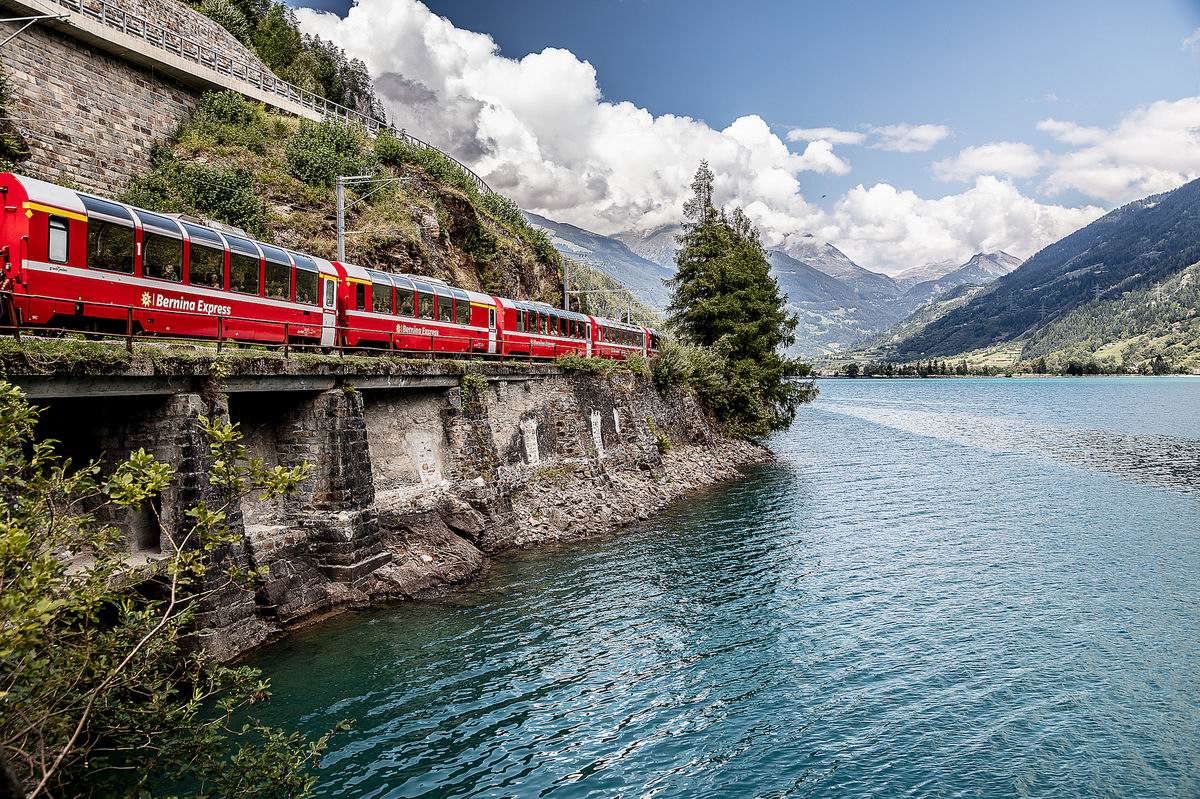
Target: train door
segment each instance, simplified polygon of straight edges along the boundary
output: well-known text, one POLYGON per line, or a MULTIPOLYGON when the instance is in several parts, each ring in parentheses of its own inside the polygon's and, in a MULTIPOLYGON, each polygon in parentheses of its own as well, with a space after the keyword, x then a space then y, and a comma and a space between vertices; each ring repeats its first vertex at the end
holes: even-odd
POLYGON ((336 339, 337 318, 336 311, 337 279, 322 275, 322 323, 321 346, 328 347, 334 346, 336 339))
POLYGON ((585 322, 586 338, 585 337, 586 345, 586 353, 587 357, 592 357, 592 349, 593 345, 592 332, 592 324, 590 320, 585 322))
POLYGON ((497 309, 493 306, 488 306, 488 354, 494 354, 497 352, 497 309))

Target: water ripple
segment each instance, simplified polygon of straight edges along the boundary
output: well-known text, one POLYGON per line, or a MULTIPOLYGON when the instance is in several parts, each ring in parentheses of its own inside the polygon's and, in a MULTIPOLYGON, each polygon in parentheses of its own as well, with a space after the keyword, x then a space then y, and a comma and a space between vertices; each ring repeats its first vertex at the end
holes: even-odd
POLYGON ((638 531, 610 540, 502 559, 484 584, 441 603, 411 603, 351 616, 299 633, 259 660, 275 681, 271 720, 314 733, 348 716, 356 729, 336 739, 321 773, 320 797, 1036 797, 1200 795, 1200 577, 1200 392, 1195 381, 1125 381, 913 381, 836 383, 775 443, 783 459, 742 482, 701 496, 638 531))

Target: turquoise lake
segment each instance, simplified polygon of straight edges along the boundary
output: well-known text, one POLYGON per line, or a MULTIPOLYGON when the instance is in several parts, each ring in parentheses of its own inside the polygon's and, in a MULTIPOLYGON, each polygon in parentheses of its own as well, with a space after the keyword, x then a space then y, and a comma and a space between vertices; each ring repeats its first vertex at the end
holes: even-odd
POLYGON ((1200 795, 1200 379, 1099 379, 823 381, 819 400, 801 410, 792 429, 771 439, 779 462, 685 501, 646 524, 610 538, 500 558, 483 580, 444 599, 350 614, 298 633, 254 658, 275 683, 267 720, 315 735, 345 717, 355 728, 335 739, 320 772, 322 797, 1194 797, 1200 795))

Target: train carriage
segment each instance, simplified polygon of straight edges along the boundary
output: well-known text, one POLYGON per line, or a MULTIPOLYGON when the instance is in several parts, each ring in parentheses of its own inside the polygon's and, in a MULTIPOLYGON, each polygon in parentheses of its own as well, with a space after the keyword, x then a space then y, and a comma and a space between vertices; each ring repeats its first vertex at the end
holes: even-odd
POLYGON ((281 343, 286 339, 331 345, 336 321, 333 292, 338 276, 329 263, 178 218, 157 214, 17 175, 1 174, 0 191, 5 207, 0 222, 5 284, 13 293, 13 310, 19 324, 100 331, 152 333, 188 337, 213 337, 250 342, 281 343))
POLYGON ((337 264, 345 272, 348 285, 344 290, 345 342, 348 346, 372 346, 411 351, 463 353, 493 353, 497 351, 498 334, 494 299, 488 295, 451 287, 437 279, 362 269, 348 264, 337 264))
POLYGON ((330 261, 253 240, 242 231, 179 216, 159 214, 10 173, 0 174, 0 258, 0 320, 27 327, 63 328, 101 333, 146 334, 254 343, 362 347, 434 353, 487 354, 548 359, 567 354, 620 358, 657 352, 657 334, 652 330, 556 308, 546 303, 508 299, 460 289, 433 278, 388 273, 330 261))
POLYGON ((594 318, 594 337, 591 350, 592 354, 598 357, 621 360, 632 355, 640 355, 644 357, 650 354, 648 332, 646 328, 627 323, 600 318, 594 318))
POLYGON ((543 302, 514 300, 497 297, 503 333, 502 354, 519 357, 550 358, 571 354, 587 356, 591 355, 593 320, 586 315, 557 308, 543 302))

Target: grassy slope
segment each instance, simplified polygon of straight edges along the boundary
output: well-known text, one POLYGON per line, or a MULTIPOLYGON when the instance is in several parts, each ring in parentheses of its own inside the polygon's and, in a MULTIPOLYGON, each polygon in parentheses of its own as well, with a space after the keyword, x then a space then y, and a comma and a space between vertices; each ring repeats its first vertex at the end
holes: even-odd
POLYGON ((150 173, 133 181, 123 199, 151 210, 193 214, 243 228, 264 241, 329 258, 336 256, 334 175, 368 173, 396 181, 347 194, 347 261, 387 271, 430 275, 465 288, 556 302, 561 296, 561 266, 552 247, 499 197, 484 197, 438 154, 412 151, 392 139, 371 141, 355 131, 315 125, 270 112, 226 95, 208 95, 197 112, 155 156, 150 173))

